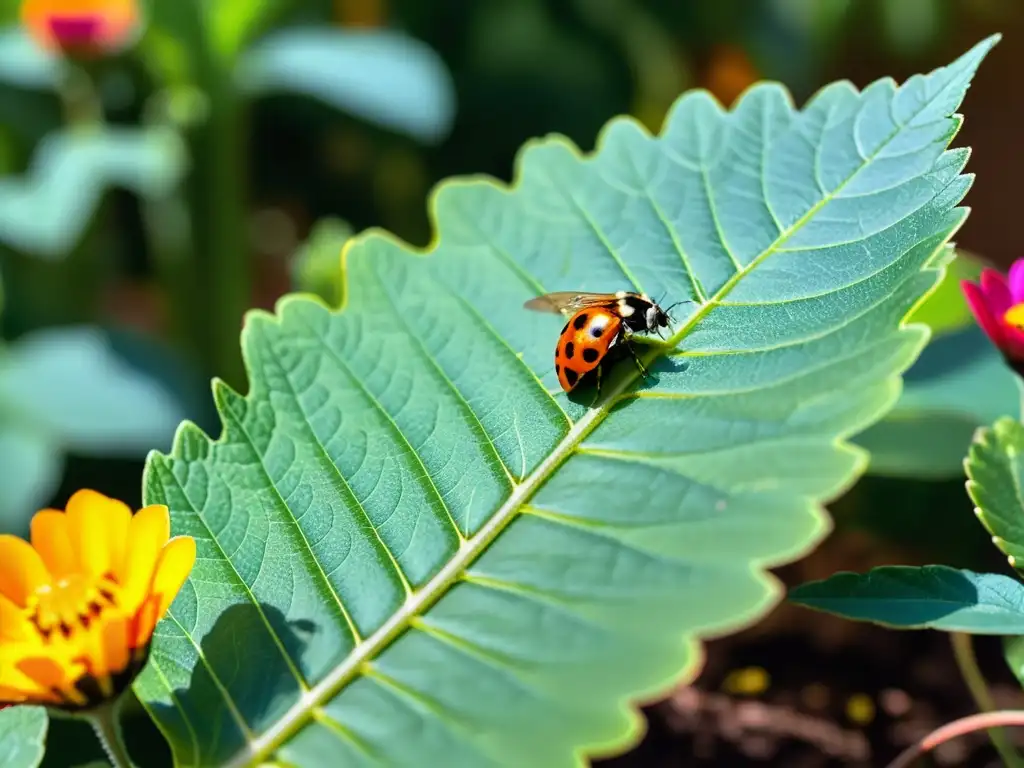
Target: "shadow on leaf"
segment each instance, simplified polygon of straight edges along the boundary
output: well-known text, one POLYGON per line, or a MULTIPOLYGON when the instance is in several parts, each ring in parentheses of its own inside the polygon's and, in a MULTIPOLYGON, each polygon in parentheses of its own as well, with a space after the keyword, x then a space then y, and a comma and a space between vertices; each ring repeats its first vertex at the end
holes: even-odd
MULTIPOLYGON (((260 733, 282 715, 294 701, 300 690, 296 675, 273 643, 253 643, 254 638, 268 638, 267 623, 273 628, 292 664, 301 657, 318 628, 314 622, 307 620, 289 621, 276 607, 261 605, 262 615, 252 603, 232 605, 220 615, 211 631, 202 638, 200 645, 202 658, 194 665, 188 687, 175 689, 173 697, 177 707, 155 702, 149 705, 154 717, 178 733, 194 732, 201 754, 193 756, 192 762, 206 765, 219 764, 237 752, 246 740, 239 721, 252 732, 260 733)), ((185 743, 180 743, 179 753, 196 747, 185 743)))

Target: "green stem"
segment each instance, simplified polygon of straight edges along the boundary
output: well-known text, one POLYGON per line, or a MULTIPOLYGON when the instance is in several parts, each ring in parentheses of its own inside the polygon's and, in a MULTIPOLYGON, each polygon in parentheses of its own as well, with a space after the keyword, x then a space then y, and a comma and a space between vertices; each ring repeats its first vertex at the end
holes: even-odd
POLYGON ((1014 377, 1019 391, 1020 399, 1020 409, 1017 417, 1019 421, 1024 421, 1024 379, 1018 374, 1014 372, 1014 377))
POLYGON ((251 279, 246 236, 245 174, 246 154, 246 128, 243 102, 220 63, 211 61, 206 69, 203 86, 208 95, 210 108, 207 120, 191 133, 194 169, 189 197, 192 208, 196 265, 194 272, 199 275, 197 298, 189 307, 178 307, 179 311, 195 311, 200 301, 206 310, 207 326, 199 330, 206 365, 210 374, 221 377, 237 390, 245 386, 239 343, 242 319, 251 301, 251 279))
MULTIPOLYGON (((163 260, 161 276, 173 301, 174 322, 200 360, 204 375, 219 376, 238 390, 245 386, 239 339, 243 317, 251 302, 251 280, 246 233, 246 183, 247 135, 246 104, 233 81, 234 60, 218 53, 209 33, 204 3, 200 0, 182 1, 178 32, 193 55, 190 63, 198 92, 202 94, 201 116, 191 114, 185 122, 175 126, 184 133, 190 154, 191 171, 181 193, 186 206, 190 241, 181 252, 157 254, 163 260)), ((171 213, 177 217, 174 200, 151 214, 171 213)))
POLYGON ((120 697, 80 716, 91 724, 99 740, 114 768, 135 768, 124 743, 123 735, 118 717, 120 697))
MULTIPOLYGON (((983 713, 996 711, 996 706, 985 680, 979 668, 973 648, 973 637, 966 633, 952 632, 950 636, 954 657, 962 677, 978 708, 983 713)), ((987 732, 993 745, 1007 768, 1024 768, 1024 760, 1013 746, 1005 730, 1001 728, 989 728, 987 732)))

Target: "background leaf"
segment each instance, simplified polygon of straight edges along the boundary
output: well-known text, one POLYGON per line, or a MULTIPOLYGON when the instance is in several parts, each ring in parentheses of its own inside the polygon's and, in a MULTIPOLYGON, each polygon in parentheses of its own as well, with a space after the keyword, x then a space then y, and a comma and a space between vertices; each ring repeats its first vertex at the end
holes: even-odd
POLYGON ((123 187, 143 196, 159 197, 166 194, 179 183, 187 163, 185 150, 178 136, 169 129, 107 128, 92 130, 68 130, 51 133, 39 145, 28 173, 23 176, 0 178, 0 241, 13 248, 51 259, 64 256, 78 240, 95 210, 104 191, 111 186, 123 187))
POLYGON ((1015 567, 1024 561, 1024 501, 1021 494, 1024 475, 1021 453, 1024 448, 1024 425, 1014 419, 1002 418, 990 428, 980 430, 971 448, 966 464, 968 478, 967 491, 976 505, 976 513, 984 526, 992 535, 993 543, 1008 556, 1010 565, 1015 567))
POLYGON ((0 710, 0 764, 7 768, 35 768, 42 761, 48 722, 47 714, 43 707, 27 706, 11 706, 0 710))
POLYGON ((1013 375, 994 346, 977 326, 966 304, 959 284, 962 279, 976 279, 982 267, 979 262, 960 252, 938 288, 913 314, 909 321, 927 323, 932 329, 933 336, 925 350, 904 377, 904 388, 899 400, 886 418, 856 437, 855 442, 871 453, 870 473, 878 475, 931 479, 960 477, 964 471, 963 459, 977 428, 990 424, 1000 417, 1019 413, 1019 394, 1013 375))
POLYGON ((186 413, 179 399, 150 376, 127 365, 113 350, 104 332, 90 327, 71 327, 34 331, 0 353, 0 488, 0 526, 6 533, 25 530, 29 515, 49 502, 60 481, 66 452, 76 452, 85 456, 140 457, 155 444, 169 445, 175 429, 186 413))
POLYGON ((454 119, 455 99, 451 78, 441 59, 426 45, 401 33, 377 30, 347 31, 317 28, 296 29, 273 32, 244 52, 238 65, 238 79, 242 88, 252 94, 262 94, 272 91, 291 91, 316 98, 335 108, 427 143, 438 142, 446 136, 454 119))
POLYGON ((876 568, 865 574, 842 572, 824 580, 807 583, 792 590, 788 598, 797 604, 856 620, 869 621, 898 629, 917 629, 928 628, 977 634, 1024 634, 1024 586, 1017 580, 1001 574, 982 574, 935 565, 922 567, 888 566, 876 568))
POLYGON ((60 58, 49 53, 35 43, 21 25, 19 24, 0 28, 0 82, 28 89, 54 89, 64 74, 65 64, 60 58))
POLYGON ((342 303, 344 292, 344 277, 342 269, 341 254, 345 245, 352 237, 354 233, 352 226, 347 222, 334 218, 327 218, 317 222, 312 229, 306 242, 297 250, 292 263, 292 281, 296 290, 311 293, 320 297, 329 307, 337 307, 342 303))
POLYGON ((828 87, 798 114, 778 85, 754 88, 729 115, 702 91, 680 99, 656 139, 629 120, 613 121, 588 159, 560 137, 533 143, 519 158, 516 186, 508 191, 485 179, 448 183, 433 202, 439 237, 427 258, 378 233, 356 238, 345 248, 346 304, 336 313, 309 299, 287 298, 274 316, 252 313, 242 336, 252 386, 245 397, 218 383, 214 394, 225 428, 216 443, 186 423, 169 456, 151 455, 144 480, 145 499, 170 506, 175 532, 196 535, 200 559, 159 632, 137 692, 169 739, 178 763, 240 765, 276 757, 289 765, 388 763, 574 765, 578 753, 614 750, 637 736, 639 718, 623 702, 657 695, 696 669, 699 637, 736 628, 762 615, 778 595, 764 568, 800 556, 828 530, 819 502, 843 490, 863 464, 862 454, 839 442, 878 418, 896 400, 898 378, 925 342, 921 328, 899 329, 900 320, 937 281, 947 239, 963 219, 966 150, 944 151, 960 123, 953 115, 992 38, 946 68, 897 88, 884 80, 859 93, 845 82, 828 87), (629 363, 614 367, 597 402, 591 388, 566 399, 552 371, 552 347, 564 318, 523 311, 522 301, 545 290, 614 290, 630 286, 679 302, 672 338, 644 348, 652 376, 643 382, 629 363))
POLYGON ((30 426, 3 423, 5 419, 0 419, 0 484, 4 489, 0 497, 0 526, 6 534, 24 528, 29 515, 45 504, 60 483, 63 460, 61 448, 54 438, 30 426))
POLYGON ((200 4, 214 49, 228 59, 237 56, 246 43, 256 34, 275 16, 288 6, 287 0, 262 0, 255 2, 248 0, 206 0, 200 4))
POLYGON ((1011 636, 1003 638, 1003 647, 1004 659, 1018 681, 1024 687, 1024 636, 1011 636))
POLYGON ((39 330, 22 338, 0 360, 0 402, 24 423, 31 424, 66 448, 94 455, 142 455, 155 444, 168 444, 176 426, 185 417, 181 407, 157 382, 133 371, 113 354, 103 332, 89 327, 39 330))

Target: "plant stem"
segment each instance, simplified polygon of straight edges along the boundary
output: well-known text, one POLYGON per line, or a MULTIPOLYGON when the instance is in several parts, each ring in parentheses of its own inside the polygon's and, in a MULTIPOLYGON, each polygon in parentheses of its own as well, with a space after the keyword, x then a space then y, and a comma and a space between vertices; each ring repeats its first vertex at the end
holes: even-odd
POLYGON ((203 86, 209 98, 210 110, 207 121, 192 132, 193 184, 189 194, 194 225, 194 249, 200 281, 193 307, 177 307, 179 312, 195 311, 201 302, 205 307, 208 327, 201 329, 205 362, 210 374, 219 376, 239 391, 244 385, 239 340, 243 316, 251 301, 251 280, 246 237, 245 202, 246 130, 243 102, 220 63, 211 60, 206 68, 203 86))
MULTIPOLYGON (((187 213, 189 241, 179 254, 162 253, 162 278, 172 299, 173 321, 201 362, 204 376, 219 376, 237 390, 245 385, 239 340, 243 316, 251 302, 251 278, 246 232, 246 203, 247 135, 246 104, 233 81, 234 61, 216 51, 208 31, 203 1, 180 2, 179 34, 191 52, 195 84, 202 97, 202 117, 191 116, 179 127, 186 139, 190 156, 190 173, 181 192, 187 213)), ((181 210, 173 200, 161 210, 153 210, 154 215, 170 213, 177 217, 181 210)))
MULTIPOLYGON (((997 710, 994 701, 978 665, 973 649, 973 637, 968 633, 952 632, 950 636, 954 657, 962 677, 978 708, 983 714, 997 710)), ((988 733, 993 745, 1007 768, 1024 768, 1024 761, 1011 743, 1007 733, 1002 729, 990 728, 988 733)))
POLYGON ((1024 378, 1020 374, 1014 373, 1014 378, 1017 385, 1020 397, 1020 409, 1017 417, 1019 421, 1024 421, 1024 378))
MULTIPOLYGON (((963 735, 986 728, 992 733, 999 726, 1024 726, 1024 710, 1002 710, 972 715, 949 723, 933 731, 917 742, 909 747, 887 766, 887 768, 908 768, 914 760, 946 742, 963 735)), ((1007 762, 1008 766, 1016 763, 1007 762)))
POLYGON ((114 768, 134 768, 123 739, 123 735, 118 717, 120 698, 115 700, 90 711, 80 716, 91 724, 99 740, 114 768))

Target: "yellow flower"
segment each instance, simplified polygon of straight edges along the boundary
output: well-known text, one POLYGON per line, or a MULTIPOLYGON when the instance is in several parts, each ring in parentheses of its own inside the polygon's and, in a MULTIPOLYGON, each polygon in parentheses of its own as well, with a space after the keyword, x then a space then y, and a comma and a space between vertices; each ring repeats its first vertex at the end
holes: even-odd
POLYGON ((43 47, 82 56, 93 56, 118 50, 127 44, 131 35, 138 30, 140 18, 137 0, 23 0, 21 8, 21 18, 31 36, 43 47))
POLYGON ((0 534, 0 703, 31 702, 68 709, 89 709, 113 697, 130 684, 147 659, 150 640, 155 624, 166 612, 195 563, 195 540, 186 536, 170 537, 169 513, 164 505, 151 505, 132 515, 127 505, 90 490, 80 490, 70 498, 65 512, 49 509, 38 512, 31 521, 31 545, 18 537, 0 534))

